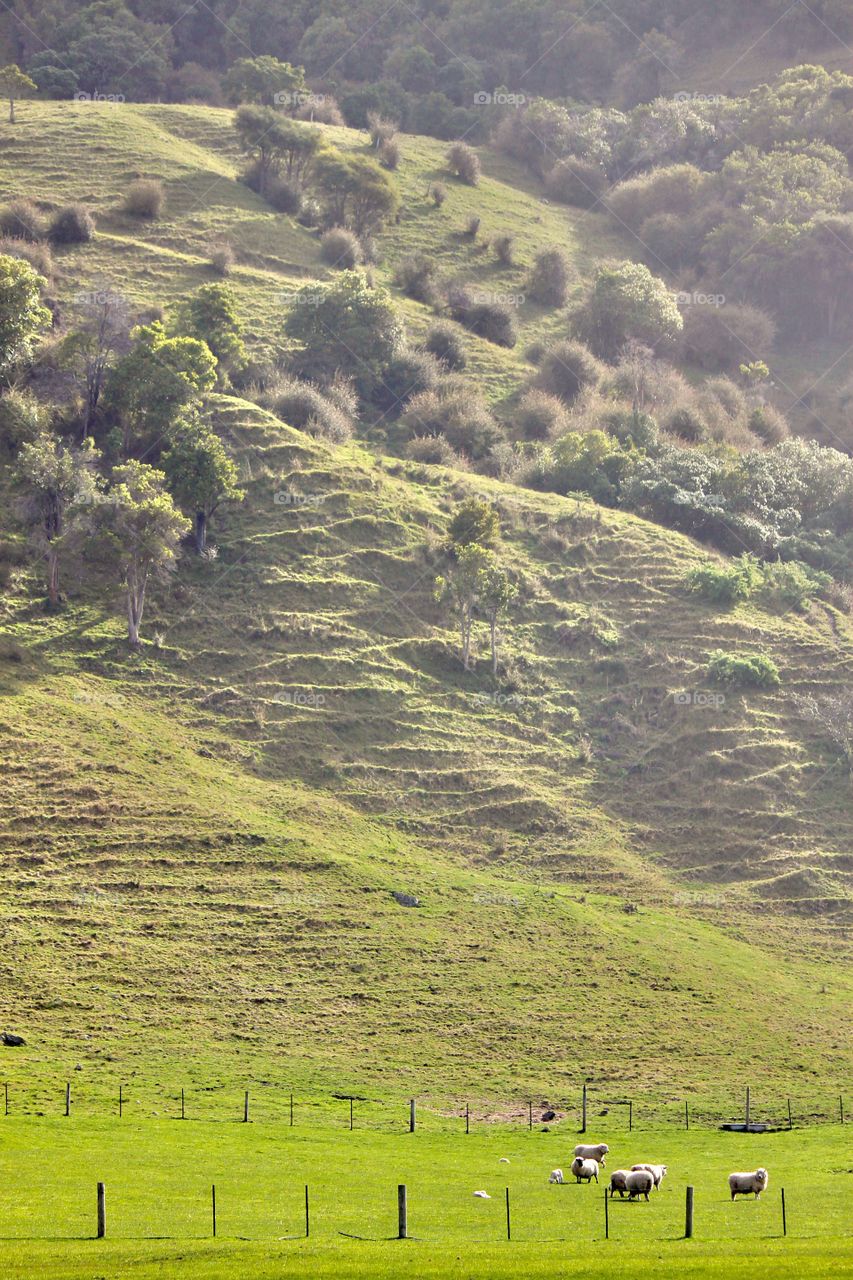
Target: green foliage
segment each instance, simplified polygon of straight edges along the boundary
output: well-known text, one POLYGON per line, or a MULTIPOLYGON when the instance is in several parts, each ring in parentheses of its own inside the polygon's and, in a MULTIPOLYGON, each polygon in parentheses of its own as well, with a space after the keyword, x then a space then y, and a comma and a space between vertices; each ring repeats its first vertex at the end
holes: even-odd
POLYGON ((437 323, 428 330, 424 343, 424 348, 436 357, 448 370, 457 371, 466 367, 467 357, 464 344, 458 331, 453 325, 446 323, 437 323))
POLYGON ((246 360, 246 353, 243 341, 243 325, 239 314, 237 300, 233 289, 223 283, 211 283, 202 286, 189 298, 181 309, 175 327, 179 332, 206 344, 216 361, 220 378, 242 368, 246 360))
POLYGON ((294 66, 270 55, 263 55, 255 57, 241 57, 233 63, 225 78, 225 88, 230 100, 236 103, 253 103, 284 108, 295 109, 307 93, 303 68, 294 66))
POLYGON ((15 64, 8 64, 0 69, 0 95, 8 100, 10 109, 9 114, 9 123, 15 123, 15 104, 18 99, 30 96, 37 92, 38 85, 15 64))
POLYGON ((630 338, 655 347, 671 343, 682 330, 683 321, 674 298, 665 283, 641 264, 626 262, 618 265, 601 267, 596 274, 587 297, 574 318, 578 334, 600 358, 613 361, 630 338))
POLYGON ((293 120, 271 107, 260 105, 243 104, 237 110, 233 120, 241 148, 252 159, 253 169, 249 179, 262 196, 266 196, 272 180, 283 174, 299 187, 303 187, 320 149, 321 135, 318 129, 307 124, 293 120))
POLYGON ((552 474, 554 486, 560 493, 585 492, 604 504, 613 505, 617 500, 621 485, 630 465, 630 457, 608 433, 598 430, 584 432, 570 431, 553 444, 554 465, 552 474))
POLYGON ((328 225, 349 227, 359 236, 377 232, 397 211, 400 205, 399 195, 392 179, 375 160, 368 156, 324 150, 319 153, 312 172, 313 186, 324 207, 328 225))
POLYGON ((501 533, 499 513, 492 504, 484 500, 472 497, 464 501, 456 511, 451 519, 448 530, 448 536, 451 546, 459 548, 475 543, 486 548, 493 548, 500 540, 501 533))
POLYGON ((296 294, 285 322, 285 333, 297 346, 291 357, 293 366, 301 376, 328 381, 340 370, 352 376, 364 394, 370 395, 381 381, 383 369, 404 346, 404 329, 385 289, 371 288, 360 272, 344 272, 329 286, 308 285, 296 294))
POLYGON ((203 554, 207 547, 208 521, 224 501, 243 501, 246 493, 239 488, 237 467, 226 451, 221 440, 212 430, 197 419, 190 419, 177 425, 173 433, 173 441, 160 462, 170 491, 177 504, 195 517, 195 540, 198 553, 203 554))
POLYGON ((0 376, 8 376, 17 365, 28 360, 31 356, 33 343, 38 333, 50 323, 50 313, 41 302, 41 289, 46 283, 26 261, 2 255, 0 259, 0 376))
POLYGON ((34 442, 46 427, 47 414, 45 408, 31 393, 12 388, 0 395, 0 447, 10 457, 16 456, 23 445, 34 442))
POLYGON ((829 574, 798 561, 776 561, 764 565, 759 596, 763 603, 780 612, 791 610, 803 611, 813 598, 827 592, 833 581, 829 574))
POLYGON ((160 321, 133 330, 131 348, 110 370, 105 387, 105 406, 108 413, 120 425, 124 454, 133 449, 149 450, 163 440, 184 411, 214 386, 216 378, 216 360, 206 343, 189 336, 169 336, 160 321))
POLYGON ((17 462, 16 476, 25 500, 26 514, 36 548, 46 563, 46 586, 50 605, 55 608, 60 602, 60 557, 82 530, 87 512, 100 493, 95 470, 98 454, 89 440, 80 448, 69 447, 52 434, 42 433, 31 442, 22 444, 17 462))
POLYGON ((528 295, 543 306, 556 307, 563 307, 567 301, 571 274, 569 260, 560 248, 540 250, 527 276, 526 291, 528 295))
POLYGON ((686 581, 690 590, 712 602, 730 605, 748 600, 763 581, 762 569, 756 557, 747 552, 729 565, 710 561, 696 567, 688 573, 686 581))
POLYGON ((754 687, 768 689, 778 687, 781 682, 778 667, 770 657, 764 654, 740 654, 716 650, 710 655, 708 668, 711 678, 720 683, 736 686, 754 687))
POLYGON ((133 217, 149 220, 156 220, 161 216, 165 200, 165 195, 162 183, 156 180, 148 179, 140 179, 131 183, 126 192, 122 206, 123 211, 133 217))

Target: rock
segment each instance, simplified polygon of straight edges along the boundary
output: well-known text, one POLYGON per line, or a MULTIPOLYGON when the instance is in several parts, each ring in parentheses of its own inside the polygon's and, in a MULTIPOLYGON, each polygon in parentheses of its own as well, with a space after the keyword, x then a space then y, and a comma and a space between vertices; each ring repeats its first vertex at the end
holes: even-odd
POLYGON ((412 895, 398 891, 392 891, 392 895, 396 902, 400 905, 407 907, 416 908, 421 906, 420 902, 418 898, 412 895))
POLYGON ((25 1046, 26 1042, 24 1038, 16 1034, 5 1032, 2 1035, 2 1043, 8 1047, 16 1047, 25 1046))
POLYGON ((552 1110, 547 1110, 542 1114, 541 1119, 542 1122, 547 1122, 552 1121, 556 1119, 556 1112, 552 1110))

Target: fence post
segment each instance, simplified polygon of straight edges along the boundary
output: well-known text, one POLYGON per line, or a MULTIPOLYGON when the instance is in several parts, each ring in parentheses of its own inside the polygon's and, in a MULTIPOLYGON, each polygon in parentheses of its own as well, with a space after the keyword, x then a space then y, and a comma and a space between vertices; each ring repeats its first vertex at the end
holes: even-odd
POLYGON ((469 1132, 469 1105, 470 1104, 466 1103, 466 1134, 470 1133, 469 1132))
POLYGON ((8 1116, 9 1112, 9 1090, 8 1081, 5 1084, 5 1096, 4 1105, 5 1107, 4 1114, 8 1116))
POLYGON ((350 1131, 354 1130, 353 1129, 353 1098, 350 1096, 349 1103, 350 1118, 349 1125, 350 1131))
POLYGON ((293 1095, 291 1092, 290 1097, 290 1125, 292 1128, 294 1121, 294 1108, 293 1095))
POLYGON ((213 1184, 211 1189, 212 1195, 212 1234, 215 1239, 217 1232, 216 1194, 216 1188, 213 1184))
POLYGON ((400 1184, 398 1187, 398 1239, 408 1239, 407 1212, 407 1188, 405 1184, 400 1184))
POLYGON ((66 1085, 65 1098, 65 1115, 66 1117, 70 1116, 71 1096, 71 1086, 69 1081, 66 1085))
POLYGON ((310 1234, 309 1194, 309 1189, 308 1185, 305 1185, 305 1234, 307 1239, 310 1234))
POLYGON ((605 1228, 605 1239, 609 1239, 609 1201, 607 1189, 604 1189, 604 1206, 605 1228))
POLYGON ((506 1218, 507 1240, 511 1240, 511 1227, 510 1204, 510 1190, 508 1185, 505 1190, 506 1202, 506 1218))
POLYGON ((791 1102, 790 1098, 787 1099, 788 1117, 788 1124, 789 1130, 793 1128, 791 1102))
POLYGON ((529 1130, 532 1130, 533 1125, 532 1112, 532 1101, 530 1101, 528 1105, 528 1124, 529 1130))
POLYGON ((689 1131, 689 1104, 687 1100, 685 1100, 685 1129, 689 1131))
POLYGON ((123 1108, 123 1088, 120 1083, 119 1090, 119 1117, 122 1118, 123 1108))
POLYGON ((632 1100, 628 1102, 629 1112, 629 1132, 631 1132, 633 1128, 633 1104, 632 1100))
POLYGON ((414 1133, 416 1130, 416 1101, 413 1097, 410 1101, 410 1106, 409 1129, 410 1133, 414 1133))
POLYGON ((839 1096, 839 1104, 840 1122, 843 1126, 844 1121, 843 1102, 843 1096, 839 1096))
POLYGON ((183 1086, 181 1092, 181 1119, 184 1120, 185 1118, 185 1094, 183 1086))
POLYGON ((750 1088, 748 1085, 746 1088, 745 1113, 745 1122, 746 1130, 749 1131, 750 1121, 750 1088))
POLYGON ((246 1089, 244 1097, 244 1109, 243 1122, 246 1123, 249 1121, 249 1091, 246 1089))
POLYGON ((781 1189, 781 1206, 782 1214, 783 1236, 787 1235, 786 1204, 784 1186, 781 1189))
POLYGON ((106 1230, 105 1185, 103 1182, 97 1182, 97 1239, 105 1238, 106 1230))
POLYGON ((582 1114, 581 1133, 586 1133, 587 1125, 587 1086, 585 1082, 582 1091, 582 1114))
POLYGON ((694 1217, 694 1186, 688 1185, 686 1189, 685 1228, 685 1239, 690 1239, 693 1237, 694 1217))

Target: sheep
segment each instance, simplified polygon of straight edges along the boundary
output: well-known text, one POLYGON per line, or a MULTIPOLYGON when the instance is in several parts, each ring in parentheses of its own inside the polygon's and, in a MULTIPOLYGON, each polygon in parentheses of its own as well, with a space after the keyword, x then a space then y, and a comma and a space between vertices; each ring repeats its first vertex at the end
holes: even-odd
POLYGON ((626 1175, 625 1182, 630 1200, 634 1200, 642 1194, 648 1202, 650 1192, 654 1186, 654 1177, 650 1170, 643 1168, 630 1170, 626 1175))
POLYGON ((766 1189, 769 1178, 768 1172, 764 1167, 752 1172, 735 1172, 730 1174, 728 1180, 732 1202, 738 1194, 745 1195, 754 1193, 755 1199, 759 1198, 762 1191, 766 1189))
POLYGON ((622 1199, 627 1190, 626 1181, 628 1171, 624 1170, 616 1170, 611 1173, 609 1194, 611 1198, 618 1191, 622 1199))
POLYGON ((490 1199, 491 1197, 486 1191, 482 1190, 478 1190, 473 1193, 474 1198, 490 1199))
POLYGON ((598 1183, 598 1173, 599 1167, 597 1162, 592 1159, 585 1159, 578 1156, 573 1160, 571 1171, 575 1176, 578 1183, 585 1181, 589 1182, 593 1179, 598 1183))
POLYGON ((667 1172, 667 1165, 635 1164, 631 1170, 648 1170, 653 1176, 655 1189, 659 1190, 661 1183, 667 1172))
POLYGON ((563 1171, 560 1169, 554 1169, 551 1173, 549 1179, 549 1184, 563 1184, 564 1180, 563 1171))
POLYGON ((609 1146, 605 1143, 591 1145, 583 1144, 577 1145, 574 1151, 574 1156, 583 1158, 595 1160, 600 1166, 604 1167, 606 1162, 605 1157, 609 1150, 609 1146))

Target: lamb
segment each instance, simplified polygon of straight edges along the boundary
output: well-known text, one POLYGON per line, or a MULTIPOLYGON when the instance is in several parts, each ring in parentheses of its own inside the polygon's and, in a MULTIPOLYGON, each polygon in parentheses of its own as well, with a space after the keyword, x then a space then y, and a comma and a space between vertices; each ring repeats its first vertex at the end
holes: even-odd
POLYGON ((728 1180, 732 1202, 738 1194, 745 1195, 754 1193, 755 1199, 758 1199, 762 1191, 766 1189, 769 1178, 768 1172, 764 1167, 752 1172, 735 1172, 730 1174, 728 1180))
POLYGON ((551 1172, 549 1179, 549 1184, 564 1184, 564 1177, 561 1169, 556 1169, 551 1172))
POLYGON ((611 1198, 617 1190, 622 1199, 627 1191, 626 1179, 628 1174, 628 1170, 616 1170, 611 1173, 609 1194, 611 1198))
POLYGON ((631 1170, 648 1170, 653 1176, 655 1189, 660 1189, 660 1185, 667 1172, 667 1165, 635 1164, 631 1170))
POLYGON ((650 1170, 643 1168, 633 1169, 627 1173, 625 1181, 630 1200, 634 1200, 642 1194, 648 1202, 650 1192, 654 1186, 654 1177, 650 1170))
POLYGON ((598 1163, 593 1159, 586 1159, 576 1155, 571 1167, 571 1171, 575 1176, 578 1183, 585 1181, 589 1182, 593 1179, 598 1183, 598 1163))
POLYGON ((574 1156, 594 1160, 604 1168, 605 1162, 605 1157, 609 1150, 609 1146, 605 1143, 591 1145, 579 1144, 574 1151, 574 1156))

